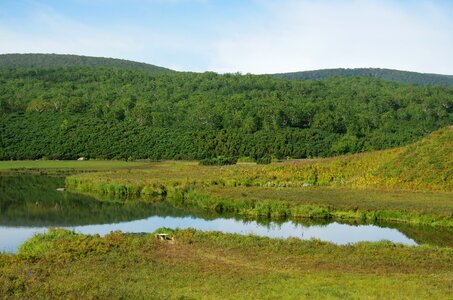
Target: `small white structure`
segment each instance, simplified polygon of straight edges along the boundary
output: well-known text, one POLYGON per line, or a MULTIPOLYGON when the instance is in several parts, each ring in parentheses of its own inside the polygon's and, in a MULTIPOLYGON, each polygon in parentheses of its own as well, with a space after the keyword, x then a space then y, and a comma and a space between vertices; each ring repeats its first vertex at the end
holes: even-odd
POLYGON ((85 158, 85 157, 81 157, 76 160, 81 161, 87 160, 85 158))
POLYGON ((154 236, 160 240, 168 240, 168 234, 164 234, 163 233, 159 234, 157 234, 154 236))

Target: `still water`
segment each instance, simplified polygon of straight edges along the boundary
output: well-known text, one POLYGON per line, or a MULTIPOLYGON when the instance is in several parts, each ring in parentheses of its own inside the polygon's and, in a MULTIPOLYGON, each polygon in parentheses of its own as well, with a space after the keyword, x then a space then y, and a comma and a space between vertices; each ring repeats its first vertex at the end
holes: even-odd
MULTIPOLYGON (((219 231, 229 233, 248 234, 276 238, 283 238, 294 237, 302 239, 310 239, 314 238, 339 244, 345 244, 363 241, 372 241, 387 240, 408 245, 431 242, 422 237, 433 235, 422 228, 406 227, 399 228, 393 224, 365 225, 342 224, 335 222, 324 224, 319 224, 294 222, 289 220, 280 222, 242 220, 238 218, 216 215, 210 215, 177 209, 166 204, 148 204, 137 202, 128 202, 124 203, 100 201, 88 196, 64 192, 57 192, 56 188, 64 186, 64 179, 57 177, 30 175, 0 175, 0 252, 16 252, 19 245, 35 234, 45 232, 51 227, 60 227, 72 229, 79 233, 104 235, 115 230, 134 233, 152 232, 161 227, 174 228, 191 228, 208 231, 219 231), (410 236, 403 232, 409 232, 410 236)), ((443 234, 451 236, 451 231, 443 234)), ((445 240, 441 237, 436 240, 445 240)))

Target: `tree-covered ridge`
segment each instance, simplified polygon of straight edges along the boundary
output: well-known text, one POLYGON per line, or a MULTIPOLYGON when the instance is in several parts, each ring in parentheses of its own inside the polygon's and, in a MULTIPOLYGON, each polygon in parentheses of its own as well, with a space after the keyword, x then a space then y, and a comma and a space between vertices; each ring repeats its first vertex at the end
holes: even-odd
MULTIPOLYGON (((115 68, 153 72, 176 72, 170 69, 149 64, 121 59, 64 54, 49 54, 32 53, 28 54, 0 54, 0 68, 46 68, 79 67, 96 67, 115 68)), ((352 69, 338 68, 336 69, 327 69, 286 73, 272 74, 270 75, 276 78, 314 80, 321 80, 336 77, 368 77, 377 78, 402 83, 426 85, 453 86, 453 75, 447 75, 424 73, 377 68, 358 68, 352 69)))
MULTIPOLYGON (((28 54, 0 54, 0 68, 51 68, 74 67, 104 67, 109 68, 113 67, 122 69, 155 72, 176 72, 169 69, 149 64, 121 59, 64 54, 47 54, 32 53, 28 54)), ((352 69, 339 68, 335 69, 327 69, 308 71, 274 74, 270 75, 277 78, 291 79, 320 80, 336 77, 368 77, 377 78, 402 83, 426 85, 453 86, 453 75, 447 75, 424 73, 377 68, 358 68, 352 69)))
POLYGON ((446 75, 412 72, 388 69, 374 68, 368 68, 346 69, 340 68, 338 69, 328 69, 287 73, 275 74, 271 75, 277 78, 313 80, 321 80, 336 77, 369 77, 376 78, 403 83, 423 85, 453 86, 453 75, 446 75))
POLYGON ((0 69, 0 132, 1 142, 0 159, 51 158, 75 158, 79 156, 114 158, 159 158, 199 159, 221 155, 261 157, 268 155, 300 158, 318 156, 326 156, 387 148, 409 143, 439 128, 453 124, 453 88, 423 87, 393 83, 371 78, 334 78, 322 81, 292 81, 264 76, 205 73, 153 73, 113 68, 79 68, 53 69, 0 69))
POLYGON ((51 68, 74 67, 104 67, 109 68, 113 67, 117 68, 133 70, 138 70, 152 72, 170 72, 173 70, 149 64, 126 60, 120 59, 74 55, 58 54, 0 54, 0 68, 51 68))

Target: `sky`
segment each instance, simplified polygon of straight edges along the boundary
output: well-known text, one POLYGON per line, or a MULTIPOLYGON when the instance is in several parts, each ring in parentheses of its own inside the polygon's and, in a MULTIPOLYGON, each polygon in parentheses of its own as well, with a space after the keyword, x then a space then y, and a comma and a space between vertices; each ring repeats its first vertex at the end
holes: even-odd
POLYGON ((261 74, 335 68, 378 67, 432 73, 453 74, 453 0, 361 0, 198 0, 0 0, 0 53, 59 53, 120 58, 149 63, 182 71, 196 71, 235 72, 261 74))

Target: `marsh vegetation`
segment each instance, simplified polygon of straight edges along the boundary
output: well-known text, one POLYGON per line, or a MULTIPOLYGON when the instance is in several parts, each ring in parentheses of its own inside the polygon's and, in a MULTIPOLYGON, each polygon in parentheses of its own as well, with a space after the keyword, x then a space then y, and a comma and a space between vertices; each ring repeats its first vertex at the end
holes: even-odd
POLYGON ((143 236, 112 233, 104 237, 79 235, 67 231, 55 230, 44 235, 40 235, 24 244, 17 255, 0 255, 0 293, 8 298, 137 298, 160 299, 171 298, 247 299, 294 298, 393 298, 408 298, 443 299, 452 294, 451 266, 453 262, 452 248, 420 247, 409 247, 386 242, 340 246, 318 241, 284 240, 216 233, 207 233, 190 230, 180 230, 173 232, 174 242, 159 241, 152 234, 143 236))
POLYGON ((66 230, 56 229, 38 235, 21 246, 16 255, 0 254, 0 293, 7 298, 122 298, 351 298, 446 298, 453 293, 451 271, 453 217, 451 159, 452 144, 451 129, 444 129, 410 146, 378 152, 320 160, 287 161, 262 165, 241 160, 235 165, 200 165, 197 161, 126 162, 92 161, 70 162, 38 161, 0 163, 1 183, 8 187, 1 190, 4 195, 0 220, 8 225, 44 222, 57 225, 63 219, 70 224, 135 220, 151 215, 183 217, 189 215, 207 221, 226 219, 264 226, 287 226, 288 219, 300 225, 327 224, 333 221, 356 226, 370 224, 396 229, 419 245, 411 246, 389 241, 367 242, 339 245, 318 240, 303 240, 299 238, 275 239, 261 236, 199 231, 191 229, 158 229, 173 237, 167 241, 156 240, 153 233, 130 234, 117 232, 85 235, 66 230), (64 186, 70 191, 84 194, 58 193, 54 188, 64 186), (43 195, 46 188, 54 191, 50 198, 43 195), (42 174, 68 177, 46 177, 42 174))

